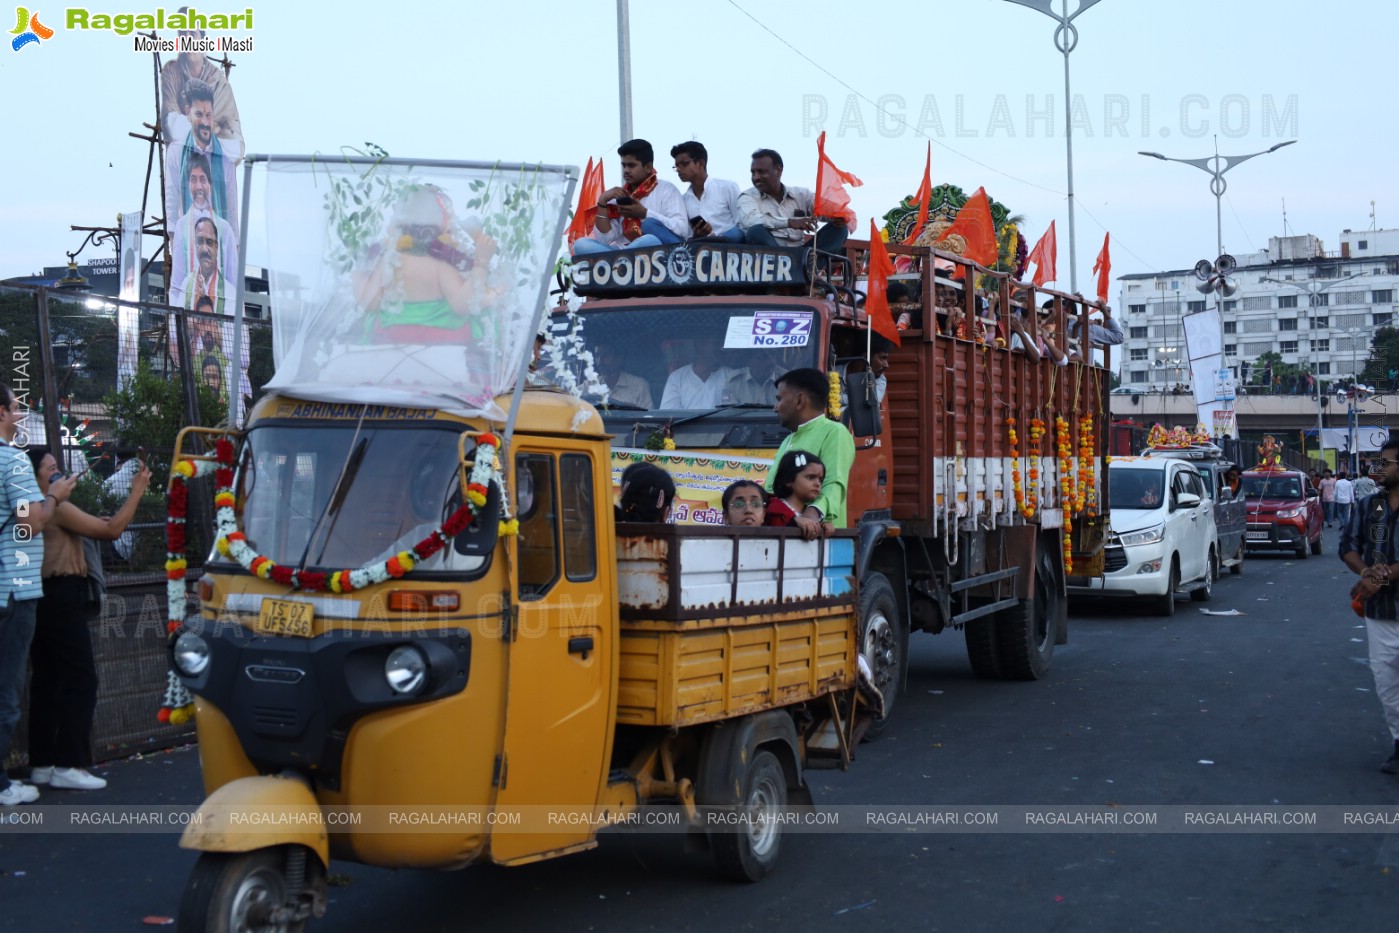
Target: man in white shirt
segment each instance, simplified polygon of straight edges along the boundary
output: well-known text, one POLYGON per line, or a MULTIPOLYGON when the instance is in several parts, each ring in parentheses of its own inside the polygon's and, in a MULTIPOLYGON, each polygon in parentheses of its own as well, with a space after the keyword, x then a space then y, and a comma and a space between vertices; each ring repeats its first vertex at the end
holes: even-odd
POLYGON ((679 188, 656 177, 653 148, 646 140, 632 139, 618 147, 624 184, 601 192, 598 200, 594 236, 580 239, 573 244, 573 255, 584 255, 611 250, 643 248, 681 242, 690 235, 690 226, 679 188))
POLYGON ((598 344, 595 353, 598 375, 609 388, 608 405, 628 406, 648 410, 654 408, 651 390, 646 380, 623 369, 623 353, 617 348, 608 344, 598 344))
POLYGON ((1340 471, 1335 484, 1335 507, 1339 526, 1345 528, 1349 525, 1351 507, 1355 500, 1354 486, 1345 471, 1340 471))
POLYGON ((721 356, 721 344, 717 338, 703 337, 695 340, 695 359, 692 364, 678 368, 668 376, 661 403, 660 409, 705 409, 717 407, 722 404, 725 390, 731 371, 719 364, 721 356))
POLYGON ((689 186, 683 193, 683 199, 694 237, 713 238, 733 243, 744 243, 743 229, 738 225, 739 217, 738 203, 740 195, 738 185, 733 181, 711 178, 707 174, 707 150, 701 143, 692 140, 673 146, 670 152, 674 160, 674 168, 680 180, 689 186))
MULTIPOLYGON (((814 193, 807 189, 782 185, 783 162, 781 156, 772 149, 759 149, 753 153, 750 171, 754 187, 743 192, 739 200, 739 222, 748 243, 771 246, 801 246, 810 241, 807 235, 815 230, 818 218, 813 216, 814 193)), ((827 223, 814 237, 814 247, 824 252, 840 253, 848 235, 844 220, 834 219, 827 223)))

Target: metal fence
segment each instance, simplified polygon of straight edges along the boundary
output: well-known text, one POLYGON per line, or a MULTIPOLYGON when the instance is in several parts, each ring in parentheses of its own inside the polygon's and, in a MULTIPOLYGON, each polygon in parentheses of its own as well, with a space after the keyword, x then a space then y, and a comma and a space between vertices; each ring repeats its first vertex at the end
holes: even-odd
MULTIPOLYGON (((125 535, 101 546, 109 596, 91 626, 100 684, 94 731, 94 754, 99 761, 180 743, 191 728, 160 725, 155 718, 164 687, 166 662, 165 490, 178 430, 187 425, 217 426, 227 421, 231 392, 248 404, 259 396, 272 371, 270 323, 246 321, 241 361, 232 360, 233 322, 228 315, 204 313, 147 302, 133 303, 100 296, 75 295, 40 287, 0 287, 0 330, 6 350, 0 357, 0 380, 13 389, 29 412, 17 443, 47 445, 65 470, 81 476, 72 501, 94 515, 112 514, 127 497, 138 458, 149 464, 154 476, 125 535)), ((212 490, 204 479, 191 482, 188 540, 189 577, 195 580, 212 544, 212 490)), ((23 725, 9 766, 23 761, 26 744, 23 725)))

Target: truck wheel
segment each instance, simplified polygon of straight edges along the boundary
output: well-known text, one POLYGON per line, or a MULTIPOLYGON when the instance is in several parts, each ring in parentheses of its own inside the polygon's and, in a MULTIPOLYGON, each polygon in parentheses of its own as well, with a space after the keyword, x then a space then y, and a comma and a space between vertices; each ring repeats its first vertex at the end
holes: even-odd
POLYGON ((994 618, 1003 678, 1018 680, 1037 680, 1049 670, 1054 649, 1060 597, 1053 553, 1044 548, 1039 548, 1032 599, 1022 601, 1014 608, 997 613, 994 618))
POLYGON ((202 853, 195 864, 181 902, 178 929, 208 933, 297 933, 305 929, 305 921, 288 922, 275 918, 288 901, 289 884, 286 875, 287 847, 282 846, 243 853, 202 853))
POLYGON ((744 776, 740 801, 732 812, 743 824, 711 833, 711 846, 717 869, 724 876, 736 881, 755 882, 766 876, 776 864, 780 849, 783 817, 788 800, 786 775, 778 759, 770 751, 759 750, 753 756, 744 776))
POLYGON ((1175 591, 1179 584, 1180 575, 1178 561, 1172 556, 1167 586, 1164 596, 1156 597, 1154 607, 1157 615, 1167 617, 1173 616, 1175 612, 1175 591))
POLYGON ((907 634, 900 620, 898 605, 893 588, 885 575, 876 572, 868 575, 861 584, 860 599, 861 640, 859 650, 873 673, 874 683, 884 697, 885 716, 872 722, 866 733, 866 739, 875 738, 883 732, 890 718, 904 680, 907 645, 907 634))
POLYGON ((982 617, 965 623, 964 632, 968 656, 974 675, 982 679, 999 679, 1003 677, 1004 668, 997 639, 997 632, 994 620, 988 617, 982 617))

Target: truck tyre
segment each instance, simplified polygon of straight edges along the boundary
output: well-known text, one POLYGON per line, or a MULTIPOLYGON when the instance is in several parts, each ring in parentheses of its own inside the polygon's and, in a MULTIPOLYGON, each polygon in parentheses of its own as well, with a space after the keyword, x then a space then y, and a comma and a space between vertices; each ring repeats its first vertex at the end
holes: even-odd
POLYGON ((237 933, 241 931, 264 931, 268 933, 297 933, 305 928, 305 921, 288 922, 275 919, 273 914, 283 908, 288 899, 290 885, 286 874, 287 846, 278 846, 239 853, 201 853, 195 864, 180 904, 178 929, 208 933, 237 933))
POLYGON ((782 820, 788 799, 786 775, 778 759, 770 751, 758 750, 752 757, 743 778, 740 800, 732 812, 745 818, 742 824, 712 832, 710 840, 716 867, 722 875, 735 881, 756 882, 766 876, 775 865, 779 854, 782 834, 782 820))
POLYGON ((1180 574, 1177 558, 1172 555, 1166 590, 1164 596, 1155 597, 1155 610, 1157 615, 1165 617, 1173 616, 1175 612, 1175 592, 1179 584, 1180 574))
POLYGON ((866 740, 876 738, 884 731, 891 716, 904 681, 907 650, 907 631, 901 620, 894 589, 885 575, 875 572, 869 574, 861 583, 859 613, 861 628, 860 652, 872 671, 875 685, 884 696, 885 716, 873 721, 865 735, 866 740))
POLYGON ((982 679, 1000 679, 1005 675, 998 641, 995 621, 989 617, 982 617, 965 623, 964 630, 968 657, 975 676, 982 679))
POLYGON ((1023 600, 1014 608, 997 613, 994 618, 1003 678, 1015 680, 1037 680, 1049 670, 1055 645, 1060 596, 1053 551, 1039 547, 1031 600, 1023 600))

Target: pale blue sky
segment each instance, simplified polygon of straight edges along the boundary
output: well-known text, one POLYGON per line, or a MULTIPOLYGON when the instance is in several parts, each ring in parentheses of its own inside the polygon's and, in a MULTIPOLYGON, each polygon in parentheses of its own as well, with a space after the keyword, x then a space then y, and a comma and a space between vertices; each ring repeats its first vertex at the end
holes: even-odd
MULTIPOLYGON (((1392 181, 1397 108, 1386 50, 1399 26, 1395 4, 1365 0, 1341 4, 1254 0, 1103 0, 1076 20, 1082 37, 1072 59, 1073 91, 1083 97, 1088 128, 1074 136, 1079 286, 1086 292, 1105 227, 1113 233, 1114 274, 1186 267, 1214 253, 1215 207, 1207 174, 1135 154, 1144 148, 1187 159, 1211 154, 1216 131, 1223 154, 1251 153, 1295 135, 1298 144, 1233 170, 1224 207, 1225 249, 1244 254, 1282 232, 1283 198, 1291 233, 1315 233, 1334 251, 1341 228, 1368 228, 1373 198, 1380 226, 1399 226, 1399 195, 1392 181), (1123 117, 1114 134, 1106 122, 1109 107, 1123 117)), ((861 102, 846 112, 851 89, 917 123, 930 97, 942 124, 933 141, 933 180, 987 191, 1025 218, 1030 239, 1058 220, 1061 285, 1069 280, 1063 125, 1063 72, 1049 17, 1003 0, 860 4, 632 0, 635 132, 655 144, 663 177, 671 178, 669 146, 696 137, 710 149, 710 173, 747 184, 748 155, 760 145, 782 152, 788 184, 813 184, 816 129, 824 101, 829 155, 866 183, 852 194, 862 230, 920 181, 926 140, 861 102), (1027 116, 1027 106, 1043 111, 1052 94, 1052 118, 1027 116)), ((619 182, 614 0, 370 4, 351 3, 255 3, 255 52, 237 57, 232 79, 250 152, 329 152, 373 140, 398 156, 584 164, 589 155, 608 157, 608 183, 619 182)), ((64 31, 61 7, 37 7, 56 37, 0 56, 7 182, 0 206, 0 275, 26 274, 59 262, 81 239, 68 226, 114 224, 117 212, 139 207, 146 149, 126 134, 155 119, 151 55, 133 53, 130 37, 64 31)), ((90 10, 140 12, 147 6, 97 3, 90 10)), ((248 260, 271 263, 257 234, 248 260)), ((242 12, 234 5, 200 4, 201 12, 242 12)))

